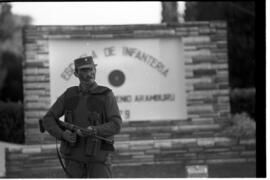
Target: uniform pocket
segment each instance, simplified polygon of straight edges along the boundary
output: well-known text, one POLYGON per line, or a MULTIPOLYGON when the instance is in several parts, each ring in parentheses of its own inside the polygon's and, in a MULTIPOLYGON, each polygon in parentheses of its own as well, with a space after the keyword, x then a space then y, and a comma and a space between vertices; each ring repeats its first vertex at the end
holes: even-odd
POLYGON ((60 152, 65 155, 69 155, 71 152, 71 147, 69 143, 63 140, 61 141, 60 152))

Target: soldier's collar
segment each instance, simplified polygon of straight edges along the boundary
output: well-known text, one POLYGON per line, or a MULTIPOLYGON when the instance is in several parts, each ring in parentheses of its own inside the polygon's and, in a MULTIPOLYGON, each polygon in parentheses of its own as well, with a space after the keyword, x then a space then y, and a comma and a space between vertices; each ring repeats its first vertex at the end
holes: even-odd
POLYGON ((89 87, 87 90, 88 91, 83 91, 81 84, 78 86, 79 92, 86 93, 90 93, 94 91, 98 86, 96 82, 95 82, 90 86, 89 87))

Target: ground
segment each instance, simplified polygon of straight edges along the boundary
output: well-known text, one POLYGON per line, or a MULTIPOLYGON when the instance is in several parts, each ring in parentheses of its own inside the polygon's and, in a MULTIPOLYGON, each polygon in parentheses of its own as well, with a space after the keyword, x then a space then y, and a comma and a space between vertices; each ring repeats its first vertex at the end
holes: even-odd
MULTIPOLYGON (((174 164, 172 165, 146 165, 138 166, 116 167, 112 167, 113 174, 113 178, 186 178, 185 171, 185 167, 181 164, 174 164)), ((241 178, 241 177, 245 178, 256 177, 256 163, 227 163, 225 164, 213 164, 208 166, 208 174, 210 178, 224 178, 228 177, 233 178, 241 178)), ((43 177, 52 178, 65 178, 63 171, 58 171, 54 172, 47 172, 43 175, 39 174, 40 178, 45 178, 43 177)), ((29 174, 29 178, 36 178, 36 176, 29 174)))
MULTIPOLYGON (((113 168, 114 179, 115 178, 178 178, 182 178, 186 177, 185 172, 185 167, 181 164, 175 164, 173 165, 148 165, 129 167, 119 167, 113 168)), ((256 177, 256 164, 254 163, 234 163, 232 164, 217 164, 209 165, 208 167, 209 177, 221 177, 219 178, 228 177, 256 177)))

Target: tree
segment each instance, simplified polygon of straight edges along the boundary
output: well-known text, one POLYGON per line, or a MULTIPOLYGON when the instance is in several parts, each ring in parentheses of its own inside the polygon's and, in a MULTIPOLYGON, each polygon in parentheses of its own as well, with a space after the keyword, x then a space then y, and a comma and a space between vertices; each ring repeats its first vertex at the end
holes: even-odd
POLYGON ((28 16, 20 16, 12 14, 12 6, 7 3, 2 3, 0 6, 0 101, 12 101, 14 102, 23 101, 22 78, 22 67, 23 51, 22 34, 22 30, 25 25, 29 25, 31 22, 31 18, 28 16))
POLYGON ((162 4, 162 18, 161 22, 163 23, 167 23, 169 24, 174 23, 178 23, 178 19, 177 2, 175 1, 176 2, 172 1, 173 2, 167 1, 163 1, 162 4))
POLYGON ((255 87, 255 58, 254 54, 255 40, 254 34, 255 14, 255 2, 212 2, 187 2, 185 12, 185 21, 202 21, 219 20, 223 20, 227 22, 228 46, 229 70, 229 75, 231 89, 232 88, 240 87, 238 88, 255 87))
POLYGON ((6 3, 1 3, 0 6, 0 133, 0 140, 5 141, 17 143, 24 143, 24 124, 23 107, 22 103, 17 103, 23 101, 22 70, 23 51, 22 34, 22 30, 24 26, 31 23, 31 18, 27 16, 20 16, 12 14, 12 8, 10 4, 6 3))

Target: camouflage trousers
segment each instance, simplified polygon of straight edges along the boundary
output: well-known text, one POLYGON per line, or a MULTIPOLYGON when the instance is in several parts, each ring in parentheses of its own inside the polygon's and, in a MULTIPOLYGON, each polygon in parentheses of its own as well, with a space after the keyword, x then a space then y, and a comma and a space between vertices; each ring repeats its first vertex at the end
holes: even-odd
POLYGON ((87 163, 71 160, 65 160, 65 163, 66 169, 73 179, 74 178, 112 178, 112 176, 110 164, 108 164, 104 162, 91 162, 87 163))

